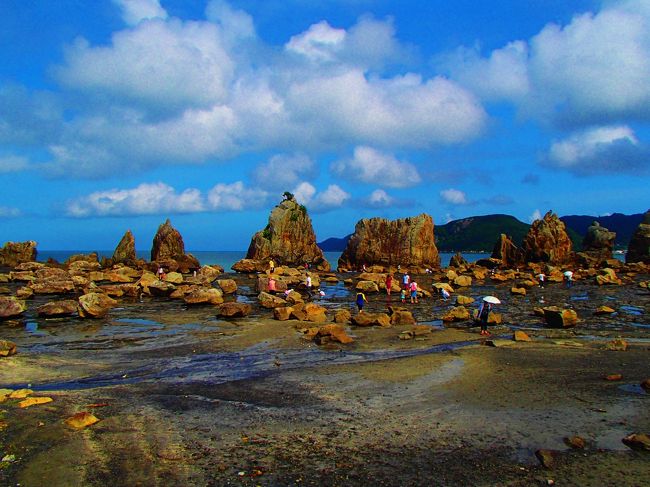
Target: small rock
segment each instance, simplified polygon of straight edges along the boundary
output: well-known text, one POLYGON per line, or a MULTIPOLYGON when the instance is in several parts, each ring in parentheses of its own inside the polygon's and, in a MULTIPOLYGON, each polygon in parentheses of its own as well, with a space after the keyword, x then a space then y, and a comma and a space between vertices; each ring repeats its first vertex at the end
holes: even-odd
POLYGON ((586 442, 582 437, 578 436, 571 436, 573 437, 568 437, 564 439, 565 443, 570 447, 574 449, 584 449, 586 445, 586 442))
POLYGON ((622 439, 622 442, 631 449, 638 450, 650 451, 650 437, 646 434, 641 434, 635 433, 629 435, 622 439))
POLYGON ((447 322, 456 321, 466 321, 470 319, 470 314, 468 309, 462 306, 457 306, 449 310, 442 318, 443 321, 449 321, 447 322))
POLYGON ((532 340, 528 334, 523 331, 519 330, 515 330, 513 337, 513 340, 517 342, 531 342, 532 340))
POLYGON ((341 309, 336 312, 334 318, 335 323, 341 324, 343 323, 347 323, 349 322, 351 318, 351 314, 349 310, 341 309))
POLYGON ((87 412, 80 412, 68 418, 65 421, 66 424, 72 428, 77 429, 82 429, 86 427, 101 421, 91 413, 87 412))
POLYGON ((607 350, 616 351, 625 351, 629 348, 628 342, 623 339, 619 338, 618 338, 606 343, 606 348, 607 350))
POLYGON ((540 462, 545 468, 550 469, 554 467, 555 463, 555 459, 557 455, 557 452, 553 450, 544 449, 540 449, 535 452, 536 456, 540 462))
POLYGON ((466 296, 460 295, 459 294, 456 298, 456 303, 459 305, 467 305, 471 304, 475 301, 474 298, 466 296))
POLYGON ((598 307, 594 313, 596 315, 605 315, 615 313, 615 311, 613 308, 606 306, 602 306, 598 307))
POLYGON ((618 381, 622 380, 623 377, 622 374, 610 374, 606 376, 605 375, 605 380, 610 381, 618 381))
POLYGON ((15 343, 11 341, 5 340, 0 340, 0 357, 5 357, 9 356, 14 355, 17 353, 17 347, 15 343))
POLYGON ((572 327, 576 325, 578 321, 578 316, 575 310, 571 309, 561 309, 554 306, 551 306, 543 308, 545 321, 548 327, 555 328, 563 328, 572 327))
POLYGON ((516 295, 526 296, 526 289, 523 287, 517 288, 519 287, 512 287, 510 290, 511 294, 516 295))
POLYGON ((640 385, 646 392, 650 392, 650 379, 645 379, 640 385))
POLYGON ((19 408, 26 408, 35 405, 45 404, 53 401, 52 397, 29 397, 18 403, 19 408))
POLYGON ((234 302, 227 302, 229 303, 224 303, 218 306, 216 315, 219 317, 234 318, 246 317, 251 311, 251 305, 246 303, 234 302))
POLYGON ((8 398, 13 399, 23 399, 34 393, 31 389, 20 389, 12 392, 8 395, 8 398))

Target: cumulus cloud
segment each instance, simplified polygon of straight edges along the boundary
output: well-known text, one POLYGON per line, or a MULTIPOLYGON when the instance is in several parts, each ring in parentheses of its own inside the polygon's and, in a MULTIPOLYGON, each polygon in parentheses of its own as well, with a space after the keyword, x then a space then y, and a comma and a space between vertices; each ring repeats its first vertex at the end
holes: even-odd
POLYGON ((259 208, 265 206, 269 194, 265 191, 255 188, 249 188, 245 186, 243 182, 239 181, 231 184, 216 184, 208 193, 208 205, 210 209, 219 211, 232 210, 243 210, 253 208, 259 208))
POLYGON ((287 51, 299 54, 313 61, 326 61, 333 60, 336 52, 341 49, 346 36, 346 31, 343 29, 336 29, 330 26, 326 20, 312 25, 308 29, 308 30, 298 35, 292 36, 290 40, 285 46, 287 51))
POLYGON ((66 87, 80 90, 99 97, 110 96, 111 102, 155 110, 162 106, 177 109, 202 107, 208 109, 225 99, 233 73, 233 62, 223 44, 219 27, 209 22, 182 22, 177 19, 165 21, 159 19, 140 23, 133 28, 114 33, 111 39, 111 45, 93 47, 85 39, 79 38, 65 50, 65 64, 53 70, 56 77, 66 87))
POLYGON ((159 0, 112 0, 122 9, 123 19, 128 25, 136 25, 143 20, 148 19, 157 18, 166 19, 168 15, 165 9, 161 7, 159 0))
POLYGON ((29 168, 29 164, 28 159, 23 157, 17 156, 5 156, 0 158, 0 174, 5 173, 10 173, 23 171, 29 168))
POLYGON ((315 176, 317 171, 317 167, 313 160, 304 154, 279 154, 270 158, 268 162, 259 165, 254 171, 252 176, 257 185, 266 189, 279 190, 285 190, 294 186, 300 181, 304 179, 308 179, 315 176))
POLYGON ((466 195, 463 191, 451 188, 440 191, 440 195, 444 203, 455 205, 465 205, 469 204, 469 202, 466 195))
POLYGON ((132 215, 143 215, 163 213, 189 213, 204 211, 205 207, 199 189, 188 189, 178 194, 173 187, 161 182, 149 184, 144 183, 133 189, 116 189, 94 192, 89 195, 70 201, 67 206, 67 215, 75 217, 132 215))
POLYGON ((413 187, 421 182, 421 178, 415 166, 408 162, 402 162, 392 155, 384 153, 367 146, 355 147, 353 158, 339 161, 333 164, 332 169, 338 175, 354 180, 369 184, 381 184, 388 187, 397 188, 413 187))
POLYGON ((644 0, 608 3, 600 12, 577 15, 567 25, 549 24, 528 41, 515 41, 482 57, 477 48, 459 50, 443 61, 454 78, 488 99, 511 99, 519 105, 524 114, 562 124, 609 123, 627 116, 650 119, 650 30, 650 10, 644 0))
POLYGON ((632 172, 647 169, 650 158, 650 150, 639 142, 635 135, 633 130, 626 126, 608 126, 591 128, 572 135, 566 139, 554 142, 551 146, 545 162, 549 165, 583 175, 598 173, 609 173, 632 172))
POLYGON ((302 182, 292 191, 297 201, 315 212, 322 212, 341 207, 346 201, 350 200, 351 195, 335 184, 329 185, 323 192, 317 192, 316 188, 311 184, 307 182, 302 182))
POLYGON ((363 207, 372 208, 401 208, 412 207, 416 204, 413 200, 409 199, 398 198, 388 193, 380 188, 375 190, 366 197, 358 199, 356 203, 363 207))
POLYGON ((531 223, 535 221, 536 220, 540 220, 542 219, 542 215, 539 209, 535 209, 533 213, 530 215, 528 219, 529 223, 531 223))
POLYGON ((230 39, 243 39, 256 37, 253 19, 249 14, 242 10, 235 9, 225 1, 217 0, 212 0, 206 8, 206 16, 208 20, 221 26, 226 36, 230 39))
POLYGON ((16 218, 21 216, 22 214, 21 210, 17 208, 12 207, 0 206, 0 218, 16 218))

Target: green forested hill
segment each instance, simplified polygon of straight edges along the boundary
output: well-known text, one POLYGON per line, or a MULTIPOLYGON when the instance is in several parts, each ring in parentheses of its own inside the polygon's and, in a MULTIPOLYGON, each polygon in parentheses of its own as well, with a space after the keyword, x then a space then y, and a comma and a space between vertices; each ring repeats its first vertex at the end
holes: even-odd
POLYGON ((437 249, 442 252, 461 251, 478 251, 491 252, 494 245, 501 233, 509 234, 516 244, 520 245, 530 226, 509 215, 497 214, 493 215, 477 216, 452 221, 446 224, 436 226, 434 230, 437 249))

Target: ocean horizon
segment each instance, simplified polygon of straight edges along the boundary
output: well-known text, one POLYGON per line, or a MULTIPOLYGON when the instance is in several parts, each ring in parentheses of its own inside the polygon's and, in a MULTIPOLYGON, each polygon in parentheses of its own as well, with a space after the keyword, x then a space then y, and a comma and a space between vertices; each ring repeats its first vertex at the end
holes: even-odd
MULTIPOLYGON (((246 251, 195 251, 189 250, 186 252, 195 256, 202 265, 218 265, 224 268, 225 272, 230 272, 233 265, 246 256, 246 251)), ((113 256, 113 250, 38 250, 37 259, 40 262, 45 262, 50 258, 62 263, 73 255, 82 254, 97 253, 100 260, 104 257, 109 258, 113 256)), ((332 269, 336 269, 340 257, 343 252, 323 252, 324 256, 329 263, 332 269)), ((461 252, 468 262, 474 262, 482 258, 490 257, 490 253, 474 252, 469 252, 465 253, 461 252)), ((440 252, 441 267, 448 267, 451 257, 456 253, 450 252, 440 252)), ((150 251, 136 251, 137 257, 146 260, 150 260, 150 251)))

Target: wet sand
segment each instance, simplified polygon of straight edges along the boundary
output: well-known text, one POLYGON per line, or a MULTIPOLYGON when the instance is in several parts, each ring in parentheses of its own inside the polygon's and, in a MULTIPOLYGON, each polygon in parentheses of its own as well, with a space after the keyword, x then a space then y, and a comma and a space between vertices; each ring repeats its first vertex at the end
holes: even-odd
MULTIPOLYGON (((650 453, 629 450, 620 440, 631 432, 650 432, 649 396, 638 384, 650 376, 649 292, 634 285, 603 288, 580 282, 571 291, 554 284, 545 290, 532 289, 526 298, 508 297, 505 286, 473 286, 464 295, 496 294, 503 298, 504 325, 491 329, 499 347, 486 346, 475 328, 465 323, 444 328, 437 319, 450 305, 432 297, 411 308, 420 322, 432 323, 433 333, 413 340, 399 340, 399 333, 411 327, 348 328, 356 342, 320 348, 304 339, 299 329, 310 324, 271 320, 269 311, 255 308, 252 317, 228 322, 216 319, 210 307, 187 308, 177 302, 161 300, 126 301, 102 320, 44 320, 32 317, 2 324, 2 337, 17 342, 19 354, 0 361, 0 387, 32 386, 36 393, 54 398, 54 402, 20 410, 13 399, 0 404, 1 419, 7 423, 0 441, 0 453, 15 455, 15 461, 2 463, 0 484, 32 486, 108 485, 547 485, 550 479, 558 485, 649 485, 650 453), (574 306, 583 321, 573 330, 549 330, 531 313, 543 294, 545 303, 574 306), (91 411, 102 421, 81 431, 70 430, 62 421, 78 411, 91 411), (558 450, 554 468, 543 468, 533 454, 539 448, 558 450), (605 342, 621 335, 631 344, 625 352, 605 350, 605 342), (576 434, 588 441, 585 450, 571 450, 562 440, 576 434), (615 316, 593 317, 596 306, 611 303, 620 311, 615 316), (514 328, 523 328, 534 338, 531 343, 509 341, 514 328), (604 375, 620 373, 624 378, 616 383, 604 380, 604 375)), ((350 296, 340 284, 323 304, 332 309, 352 306, 350 296)), ((369 311, 386 309, 385 296, 370 296, 369 311)), ((240 300, 250 300, 254 294, 242 278, 240 300)))

